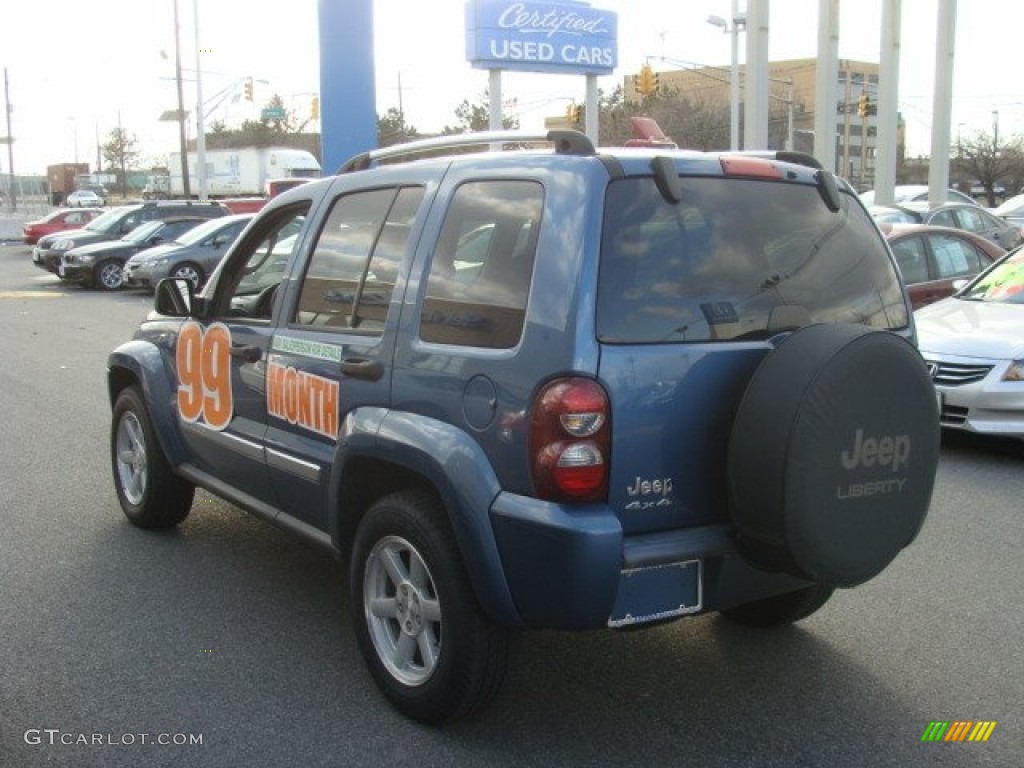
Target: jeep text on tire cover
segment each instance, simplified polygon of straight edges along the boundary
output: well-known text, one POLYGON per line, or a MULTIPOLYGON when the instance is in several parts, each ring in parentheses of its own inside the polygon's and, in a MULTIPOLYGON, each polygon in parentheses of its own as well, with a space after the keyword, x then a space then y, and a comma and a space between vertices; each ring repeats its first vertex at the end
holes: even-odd
POLYGON ((572 630, 630 626, 716 610, 749 625, 770 626, 802 619, 821 607, 837 587, 853 587, 878 575, 920 531, 930 502, 940 440, 935 398, 915 341, 903 286, 881 235, 848 185, 795 153, 715 154, 656 147, 596 150, 584 135, 569 130, 538 137, 508 132, 430 140, 371 152, 350 161, 340 174, 287 191, 269 203, 240 236, 198 296, 185 278, 160 282, 154 314, 109 359, 112 470, 118 497, 128 520, 144 529, 179 525, 189 513, 198 486, 346 558, 357 641, 377 685, 400 712, 424 722, 443 722, 480 710, 497 694, 508 662, 510 633, 537 628, 572 630), (451 144, 519 146, 515 151, 445 154, 451 144), (542 137, 555 146, 526 149, 542 137))

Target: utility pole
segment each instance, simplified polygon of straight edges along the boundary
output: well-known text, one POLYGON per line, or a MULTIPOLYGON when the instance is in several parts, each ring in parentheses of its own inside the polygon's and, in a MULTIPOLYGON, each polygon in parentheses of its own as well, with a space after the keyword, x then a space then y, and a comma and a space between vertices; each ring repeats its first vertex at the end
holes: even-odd
POLYGON ((848 60, 845 64, 844 123, 843 156, 843 165, 840 174, 843 178, 848 178, 852 175, 850 165, 850 149, 851 119, 850 114, 852 105, 850 100, 852 95, 851 84, 851 73, 848 60))
POLYGON ((861 120, 860 157, 859 179, 861 189, 858 191, 864 191, 868 189, 867 164, 868 155, 867 138, 868 119, 870 114, 869 107, 870 101, 867 94, 867 76, 862 83, 862 92, 861 101, 864 106, 860 114, 861 120))

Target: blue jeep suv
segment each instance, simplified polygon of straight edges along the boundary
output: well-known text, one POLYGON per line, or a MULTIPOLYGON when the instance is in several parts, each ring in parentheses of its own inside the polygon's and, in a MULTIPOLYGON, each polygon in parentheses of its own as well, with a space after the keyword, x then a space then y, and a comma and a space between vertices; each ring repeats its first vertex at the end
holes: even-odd
POLYGON ((232 247, 200 294, 183 278, 158 285, 154 312, 108 360, 113 480, 128 520, 145 529, 183 523, 198 486, 337 554, 347 563, 357 640, 375 682, 400 712, 432 724, 478 712, 499 692, 514 634, 531 629, 583 630, 634 627, 714 611, 748 625, 769 626, 800 620, 821 607, 836 588, 854 587, 879 574, 921 529, 930 501, 940 445, 935 392, 918 352, 906 293, 884 240, 851 188, 805 156, 789 153, 701 153, 665 147, 598 149, 581 133, 566 130, 539 137, 506 132, 416 142, 356 156, 335 175, 286 192, 269 203, 232 247), (466 154, 466 143, 507 150, 466 154))

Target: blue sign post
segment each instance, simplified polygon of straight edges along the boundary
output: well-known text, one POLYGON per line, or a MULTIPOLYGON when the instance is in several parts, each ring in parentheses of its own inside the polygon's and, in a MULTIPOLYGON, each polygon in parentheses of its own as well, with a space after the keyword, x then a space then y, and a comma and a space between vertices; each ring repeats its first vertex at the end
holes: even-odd
POLYGON ((335 173, 344 162, 354 155, 375 148, 377 143, 372 0, 319 0, 321 159, 325 175, 335 173))

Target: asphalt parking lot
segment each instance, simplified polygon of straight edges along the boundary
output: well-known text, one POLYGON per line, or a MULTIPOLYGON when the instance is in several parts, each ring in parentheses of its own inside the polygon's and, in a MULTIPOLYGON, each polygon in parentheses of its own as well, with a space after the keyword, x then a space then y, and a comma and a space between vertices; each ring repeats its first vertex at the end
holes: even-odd
POLYGON ((69 287, 32 266, 25 246, 0 246, 0 321, 5 329, 5 364, 0 371, 0 413, 7 437, 0 445, 4 505, 0 509, 0 639, 0 766, 372 766, 413 763, 419 766, 1000 766, 1019 765, 1023 740, 1024 662, 1021 658, 1024 526, 1019 509, 1024 485, 1024 452, 1018 444, 946 436, 931 512, 921 535, 881 577, 857 589, 840 592, 822 611, 794 627, 758 633, 709 615, 635 632, 539 633, 522 636, 506 686, 493 707, 477 719, 435 730, 404 720, 377 694, 354 645, 343 565, 205 493, 199 493, 191 516, 176 532, 148 533, 129 526, 120 513, 111 483, 107 445, 110 411, 104 384, 105 356, 149 310, 151 298, 132 291, 108 294, 69 287), (985 743, 921 741, 932 722, 996 722, 985 743))

